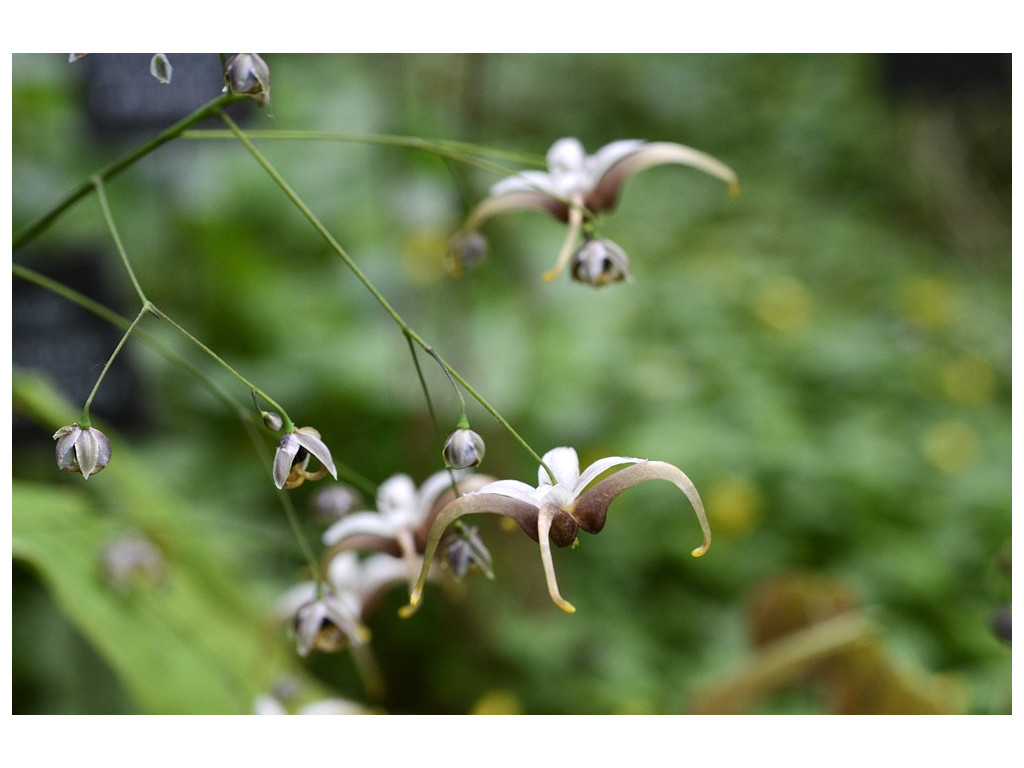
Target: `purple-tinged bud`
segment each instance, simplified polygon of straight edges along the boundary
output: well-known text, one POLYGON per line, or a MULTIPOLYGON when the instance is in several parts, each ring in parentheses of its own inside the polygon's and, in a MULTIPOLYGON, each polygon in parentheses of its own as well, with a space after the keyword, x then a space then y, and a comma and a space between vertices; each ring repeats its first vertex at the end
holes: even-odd
POLYGON ((57 442, 55 451, 58 469, 79 473, 85 478, 98 473, 105 468, 111 458, 111 446, 107 437, 94 427, 83 429, 76 423, 61 428, 52 436, 57 442))
POLYGON ((446 465, 454 469, 461 469, 478 466, 482 462, 485 451, 484 441, 477 433, 469 429, 458 429, 449 436, 443 450, 443 455, 446 465))
POLYGON ((588 239, 575 254, 571 273, 574 280, 598 287, 614 282, 630 279, 630 266, 628 257, 622 248, 610 240, 601 238, 596 240, 588 239))
POLYGON ((231 57, 226 64, 225 73, 226 90, 236 94, 245 94, 252 95, 260 107, 264 107, 268 104, 270 96, 270 70, 266 63, 257 53, 238 53, 231 57))

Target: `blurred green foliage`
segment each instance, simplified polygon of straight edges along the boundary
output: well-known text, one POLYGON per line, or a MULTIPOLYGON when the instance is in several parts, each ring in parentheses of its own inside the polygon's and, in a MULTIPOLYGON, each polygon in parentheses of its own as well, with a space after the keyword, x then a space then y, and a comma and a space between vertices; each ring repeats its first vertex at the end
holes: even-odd
MULTIPOLYGON (((629 252, 635 279, 597 291, 563 279, 543 284, 564 233, 556 221, 526 212, 487 223, 491 251, 484 265, 453 280, 440 269, 447 239, 497 176, 408 149, 360 143, 260 141, 259 146, 407 321, 491 401, 539 453, 558 445, 575 445, 584 464, 604 455, 646 456, 677 464, 694 479, 707 504, 716 543, 701 561, 688 557, 700 536, 683 499, 667 485, 635 488, 616 501, 603 534, 554 555, 562 592, 579 610, 566 616, 548 601, 535 542, 489 518, 478 522, 494 558, 496 578, 428 589, 422 611, 401 621, 402 589, 391 591, 368 619, 386 692, 374 699, 347 653, 297 660, 284 630, 267 618, 275 597, 304 576, 302 560, 269 477, 270 436, 258 452, 238 414, 249 394, 171 330, 150 319, 143 329, 235 398, 232 408, 150 345, 133 338, 116 364, 136 371, 143 415, 132 424, 108 425, 114 448, 110 467, 89 482, 55 470, 50 433, 77 418, 87 392, 18 374, 15 385, 13 678, 15 712, 243 712, 283 674, 301 681, 310 696, 327 692, 397 712, 668 713, 730 709, 749 712, 918 711, 1010 712, 1010 648, 991 629, 994 614, 1010 601, 1010 88, 891 88, 884 58, 858 55, 550 55, 267 55, 274 79, 270 110, 249 114, 246 128, 406 135, 473 142, 541 156, 559 136, 578 136, 590 151, 619 138, 678 141, 711 153, 738 171, 743 194, 731 200, 719 181, 679 166, 650 169, 630 180, 602 230, 629 252), (103 588, 96 565, 108 536, 141 528, 171 557, 169 586, 140 585, 126 598, 103 588), (842 612, 862 634, 824 640, 795 661, 772 643, 842 612), (784 587, 796 595, 843 594, 841 601, 779 597, 776 606, 799 605, 803 619, 787 623, 758 596, 784 587), (886 689, 873 698, 850 693, 868 680, 886 689)), ((338 463, 377 483, 401 471, 420 481, 441 467, 440 447, 402 334, 235 140, 188 138, 162 148, 107 185, 111 208, 140 281, 155 303, 327 440, 338 463)), ((13 56, 13 215, 15 231, 141 137, 102 138, 89 131, 82 96, 87 70, 57 54, 13 56)), ((44 272, 65 253, 96 252, 116 310, 132 317, 138 308, 93 196, 82 201, 14 261, 44 272)), ((487 441, 487 473, 530 481, 536 465, 484 411, 471 402, 470 421, 487 441)), ((459 407, 442 375, 425 361, 425 372, 444 431, 455 426, 459 407)), ((303 511, 316 487, 306 484, 291 495, 303 511)), ((109 349, 87 363, 97 373, 109 349)))

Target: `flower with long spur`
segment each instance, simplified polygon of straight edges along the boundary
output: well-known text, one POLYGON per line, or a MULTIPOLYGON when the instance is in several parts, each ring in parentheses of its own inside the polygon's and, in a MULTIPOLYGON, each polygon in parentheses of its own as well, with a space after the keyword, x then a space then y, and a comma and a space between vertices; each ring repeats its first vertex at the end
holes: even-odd
POLYGON ((511 517, 531 538, 538 541, 549 594, 554 603, 566 612, 574 612, 575 608, 559 594, 549 544, 565 547, 573 545, 579 529, 595 535, 603 529, 610 504, 624 491, 642 482, 659 479, 673 483, 686 495, 695 512, 703 533, 703 543, 690 553, 695 557, 701 557, 710 548, 711 534, 702 502, 694 484, 680 469, 669 463, 624 457, 607 457, 594 462, 581 473, 576 451, 569 447, 559 447, 545 453, 538 475, 539 481, 537 488, 515 480, 496 481, 451 502, 441 511, 431 528, 424 556, 424 567, 402 614, 408 616, 416 610, 421 601, 429 564, 447 528, 466 514, 491 513, 511 517), (591 486, 598 476, 619 465, 631 465, 619 470, 591 486))
POLYGON ((363 623, 363 618, 376 600, 390 585, 407 580, 407 566, 401 559, 380 552, 361 560, 355 551, 339 552, 329 560, 325 585, 311 581, 303 582, 291 588, 276 602, 274 614, 278 619, 291 621, 299 654, 306 657, 312 649, 330 652, 364 644, 369 638, 369 632, 363 623))
POLYGON ((411 478, 404 474, 395 475, 380 485, 377 495, 377 511, 364 511, 347 514, 323 533, 322 540, 325 546, 338 549, 375 550, 404 558, 407 565, 410 590, 420 574, 419 554, 424 551, 431 526, 441 509, 455 497, 453 482, 460 493, 470 492, 487 484, 492 478, 479 475, 470 475, 460 470, 445 470, 432 475, 417 489, 411 478))
POLYGON ((525 171, 505 179, 493 185, 488 196, 471 211, 460 231, 453 237, 452 246, 455 252, 448 257, 455 265, 462 262, 461 252, 472 246, 471 250, 478 258, 485 242, 477 231, 486 220, 497 214, 528 209, 544 210, 568 225, 568 230, 554 267, 543 275, 544 280, 552 280, 565 269, 574 253, 586 219, 592 220, 596 214, 615 208, 623 182, 629 177, 654 165, 679 164, 693 167, 726 181, 732 195, 739 194, 738 177, 728 166, 708 154, 682 144, 667 142, 648 142, 636 139, 620 140, 607 144, 592 155, 587 155, 581 142, 575 138, 561 138, 547 152, 548 171, 525 171))

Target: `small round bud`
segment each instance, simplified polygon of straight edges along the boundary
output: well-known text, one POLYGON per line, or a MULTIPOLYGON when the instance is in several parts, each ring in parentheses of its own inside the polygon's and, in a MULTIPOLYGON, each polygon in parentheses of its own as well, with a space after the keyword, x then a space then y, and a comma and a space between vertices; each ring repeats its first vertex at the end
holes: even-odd
POLYGON ((237 53, 228 60, 225 69, 225 75, 226 89, 235 94, 245 94, 252 95, 261 108, 268 104, 270 96, 270 70, 266 63, 257 53, 237 53))
POLYGON ((610 240, 602 238, 596 240, 588 239, 575 254, 572 266, 572 278, 577 281, 598 287, 630 278, 630 266, 628 257, 621 247, 610 240))
POLYGON ((76 423, 61 427, 52 437, 57 441, 55 450, 58 469, 79 473, 87 480, 91 475, 97 474, 107 466, 111 456, 111 446, 108 438, 100 431, 91 427, 83 429, 76 423))
POLYGON ((445 259, 445 268, 452 276, 459 276, 464 270, 476 268, 483 262, 487 254, 488 244, 483 235, 476 231, 463 232, 458 233, 452 238, 445 259))
POLYGON ((267 412, 265 411, 261 413, 263 424, 270 430, 276 432, 280 430, 283 425, 283 421, 280 415, 275 412, 267 412))
POLYGON ((333 524, 353 510, 361 501, 359 494, 346 484, 332 484, 321 489, 312 496, 310 502, 314 518, 321 524, 333 524))
POLYGON ((480 464, 484 457, 485 447, 483 439, 475 432, 469 429, 458 429, 449 436, 442 453, 447 466, 456 469, 474 467, 480 464))

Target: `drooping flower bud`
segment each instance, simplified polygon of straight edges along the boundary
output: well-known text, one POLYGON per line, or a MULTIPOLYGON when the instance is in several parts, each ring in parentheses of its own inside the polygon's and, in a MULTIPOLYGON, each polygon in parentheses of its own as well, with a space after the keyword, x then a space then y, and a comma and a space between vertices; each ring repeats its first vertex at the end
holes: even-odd
POLYGON ((571 273, 574 280, 598 287, 614 282, 630 279, 630 266, 628 257, 622 248, 610 240, 604 238, 596 240, 588 239, 575 254, 571 273))
POLYGON ((283 421, 280 415, 275 412, 269 412, 263 411, 261 414, 262 420, 265 427, 274 432, 280 431, 283 425, 283 421))
POLYGON ((352 488, 345 484, 333 484, 321 489, 311 497, 311 504, 313 515, 317 522, 328 524, 335 523, 344 517, 361 503, 360 495, 352 488))
POLYGON ((329 449, 322 440, 320 434, 315 428, 306 426, 284 435, 275 454, 273 469, 273 477, 278 489, 290 489, 298 487, 306 480, 320 480, 329 473, 337 480, 337 472, 329 449), (320 469, 314 472, 308 472, 307 467, 311 456, 315 457, 320 464, 320 469))
POLYGON ((257 53, 237 53, 227 61, 225 72, 226 90, 236 94, 245 94, 252 95, 260 107, 264 107, 268 104, 270 96, 270 70, 266 63, 257 53))
POLYGON ((480 435, 469 429, 457 429, 449 437, 443 449, 443 455, 446 465, 454 469, 461 469, 478 466, 482 462, 485 451, 484 442, 480 435))
POLYGON ((93 427, 83 429, 75 423, 60 428, 52 437, 57 441, 55 452, 58 469, 79 473, 85 478, 98 473, 105 468, 111 458, 111 446, 108 438, 101 432, 93 427))
POLYGON ((493 579, 492 559, 488 549, 480 538, 475 527, 464 526, 462 531, 451 537, 445 548, 447 563, 456 579, 461 579, 472 569, 478 570, 489 579, 493 579))
POLYGON ((459 276, 465 269, 472 269, 480 265, 486 257, 488 246, 486 238, 477 231, 462 231, 452 237, 445 259, 445 268, 452 276, 459 276))

